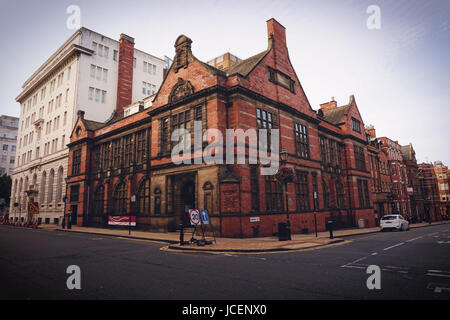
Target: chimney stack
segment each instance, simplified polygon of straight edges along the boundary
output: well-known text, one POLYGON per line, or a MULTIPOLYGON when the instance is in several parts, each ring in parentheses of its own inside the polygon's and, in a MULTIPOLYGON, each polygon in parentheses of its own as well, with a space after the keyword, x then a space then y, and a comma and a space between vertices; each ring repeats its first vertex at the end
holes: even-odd
POLYGON ((332 97, 330 102, 324 103, 319 105, 323 112, 337 108, 337 101, 335 101, 334 97, 332 97))
POLYGON ((366 127, 366 130, 369 134, 371 138, 376 138, 376 131, 373 125, 370 125, 366 127))
POLYGON ((119 114, 123 113, 123 108, 128 105, 132 103, 132 90, 133 74, 134 52, 134 38, 121 33, 119 43, 119 51, 118 74, 117 99, 116 108, 116 113, 119 114))
POLYGON ((286 50, 287 48, 285 27, 283 26, 277 21, 273 18, 272 18, 268 20, 267 21, 267 27, 269 42, 269 47, 271 43, 273 47, 277 49, 282 49, 286 50))

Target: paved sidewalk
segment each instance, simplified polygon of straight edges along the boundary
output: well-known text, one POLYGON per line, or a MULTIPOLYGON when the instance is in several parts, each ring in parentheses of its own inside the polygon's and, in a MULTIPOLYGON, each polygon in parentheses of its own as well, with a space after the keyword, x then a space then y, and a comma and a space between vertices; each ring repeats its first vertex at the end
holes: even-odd
MULTIPOLYGON (((73 226, 72 229, 63 229, 59 226, 55 225, 41 225, 40 228, 54 231, 84 233, 134 239, 163 242, 170 245, 165 249, 172 250, 197 251, 226 252, 267 252, 295 250, 313 248, 341 242, 343 242, 345 237, 356 235, 373 233, 381 231, 379 227, 359 229, 353 229, 337 230, 333 232, 334 238, 329 240, 329 232, 319 232, 317 238, 314 234, 296 234, 292 235, 292 240, 288 241, 278 241, 278 237, 240 238, 217 238, 215 243, 205 246, 200 246, 193 244, 179 246, 179 232, 161 233, 155 233, 143 231, 136 231, 132 230, 130 235, 128 230, 120 229, 111 229, 73 226)), ((430 226, 429 223, 419 223, 410 226, 413 228, 430 226)), ((436 225, 450 223, 447 221, 442 222, 433 222, 431 225, 436 225)), ((185 240, 190 240, 190 234, 185 234, 185 240)), ((207 237, 208 240, 214 240, 210 237, 207 237)))

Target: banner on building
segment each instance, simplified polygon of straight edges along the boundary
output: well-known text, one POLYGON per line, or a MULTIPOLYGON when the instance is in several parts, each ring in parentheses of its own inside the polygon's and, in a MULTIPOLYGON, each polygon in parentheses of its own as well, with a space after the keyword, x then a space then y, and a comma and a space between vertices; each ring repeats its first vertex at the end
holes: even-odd
POLYGON ((413 195, 413 188, 411 187, 407 187, 407 191, 408 195, 413 195))
POLYGON ((136 216, 108 216, 108 225, 115 225, 132 226, 136 226, 136 216))

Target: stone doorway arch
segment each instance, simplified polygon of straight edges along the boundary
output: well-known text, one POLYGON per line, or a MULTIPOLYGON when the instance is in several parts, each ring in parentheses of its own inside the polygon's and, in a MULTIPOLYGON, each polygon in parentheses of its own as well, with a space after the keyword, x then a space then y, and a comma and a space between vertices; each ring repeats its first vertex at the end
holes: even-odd
POLYGON ((189 222, 188 209, 196 209, 196 179, 195 174, 182 174, 184 175, 175 176, 174 186, 175 202, 174 208, 176 227, 183 223, 185 226, 190 224, 189 222))

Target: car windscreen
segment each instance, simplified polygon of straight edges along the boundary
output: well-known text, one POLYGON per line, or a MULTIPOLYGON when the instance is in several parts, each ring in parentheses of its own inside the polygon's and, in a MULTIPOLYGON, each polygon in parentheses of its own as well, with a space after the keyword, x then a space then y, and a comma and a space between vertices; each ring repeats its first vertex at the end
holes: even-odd
POLYGON ((397 219, 397 216, 385 216, 380 219, 382 220, 393 220, 397 219))

